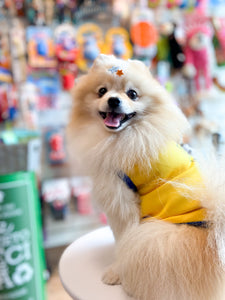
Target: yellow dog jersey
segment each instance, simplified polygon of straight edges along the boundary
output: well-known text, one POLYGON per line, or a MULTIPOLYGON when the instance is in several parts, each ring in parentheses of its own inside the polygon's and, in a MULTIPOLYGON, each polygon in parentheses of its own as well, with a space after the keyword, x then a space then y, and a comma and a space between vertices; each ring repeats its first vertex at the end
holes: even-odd
POLYGON ((190 198, 190 189, 201 187, 203 183, 198 169, 193 159, 182 147, 175 143, 170 143, 166 149, 160 153, 158 160, 155 163, 151 164, 151 168, 147 168, 147 165, 145 166, 136 165, 132 171, 127 174, 130 181, 135 187, 140 196, 141 202, 140 206, 142 218, 154 218, 175 223, 183 223, 202 222, 206 217, 206 210, 201 206, 201 202, 190 198), (183 186, 183 184, 189 186, 187 187, 183 186))

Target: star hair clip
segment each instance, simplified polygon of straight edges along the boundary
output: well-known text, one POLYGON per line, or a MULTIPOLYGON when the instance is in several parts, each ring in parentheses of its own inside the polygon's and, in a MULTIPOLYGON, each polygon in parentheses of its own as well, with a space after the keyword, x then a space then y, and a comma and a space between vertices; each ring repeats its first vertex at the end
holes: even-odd
POLYGON ((120 77, 123 75, 124 75, 123 70, 118 67, 114 67, 116 66, 113 67, 108 70, 113 74, 115 74, 120 77))

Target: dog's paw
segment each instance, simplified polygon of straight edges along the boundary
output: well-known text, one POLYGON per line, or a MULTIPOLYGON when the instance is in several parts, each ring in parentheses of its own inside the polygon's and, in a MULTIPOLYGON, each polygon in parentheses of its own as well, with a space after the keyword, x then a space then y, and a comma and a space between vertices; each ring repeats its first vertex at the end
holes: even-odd
POLYGON ((103 283, 110 285, 117 285, 121 284, 120 280, 119 275, 113 266, 111 266, 111 268, 110 266, 104 274, 103 273, 102 279, 103 283))

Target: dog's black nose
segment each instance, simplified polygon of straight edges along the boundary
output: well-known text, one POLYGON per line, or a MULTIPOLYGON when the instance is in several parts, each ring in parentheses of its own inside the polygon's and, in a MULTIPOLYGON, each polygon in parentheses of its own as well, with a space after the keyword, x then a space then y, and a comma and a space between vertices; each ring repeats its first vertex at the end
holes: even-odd
POLYGON ((120 104, 120 99, 116 97, 110 97, 108 100, 108 104, 110 108, 117 108, 120 104))

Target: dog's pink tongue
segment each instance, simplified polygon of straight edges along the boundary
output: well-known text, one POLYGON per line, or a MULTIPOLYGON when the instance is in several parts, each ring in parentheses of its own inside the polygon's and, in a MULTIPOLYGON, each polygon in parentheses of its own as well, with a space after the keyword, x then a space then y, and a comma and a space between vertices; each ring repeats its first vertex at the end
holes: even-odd
POLYGON ((118 127, 120 124, 120 122, 123 116, 122 114, 107 113, 107 115, 105 119, 104 120, 104 124, 109 127, 118 127))

